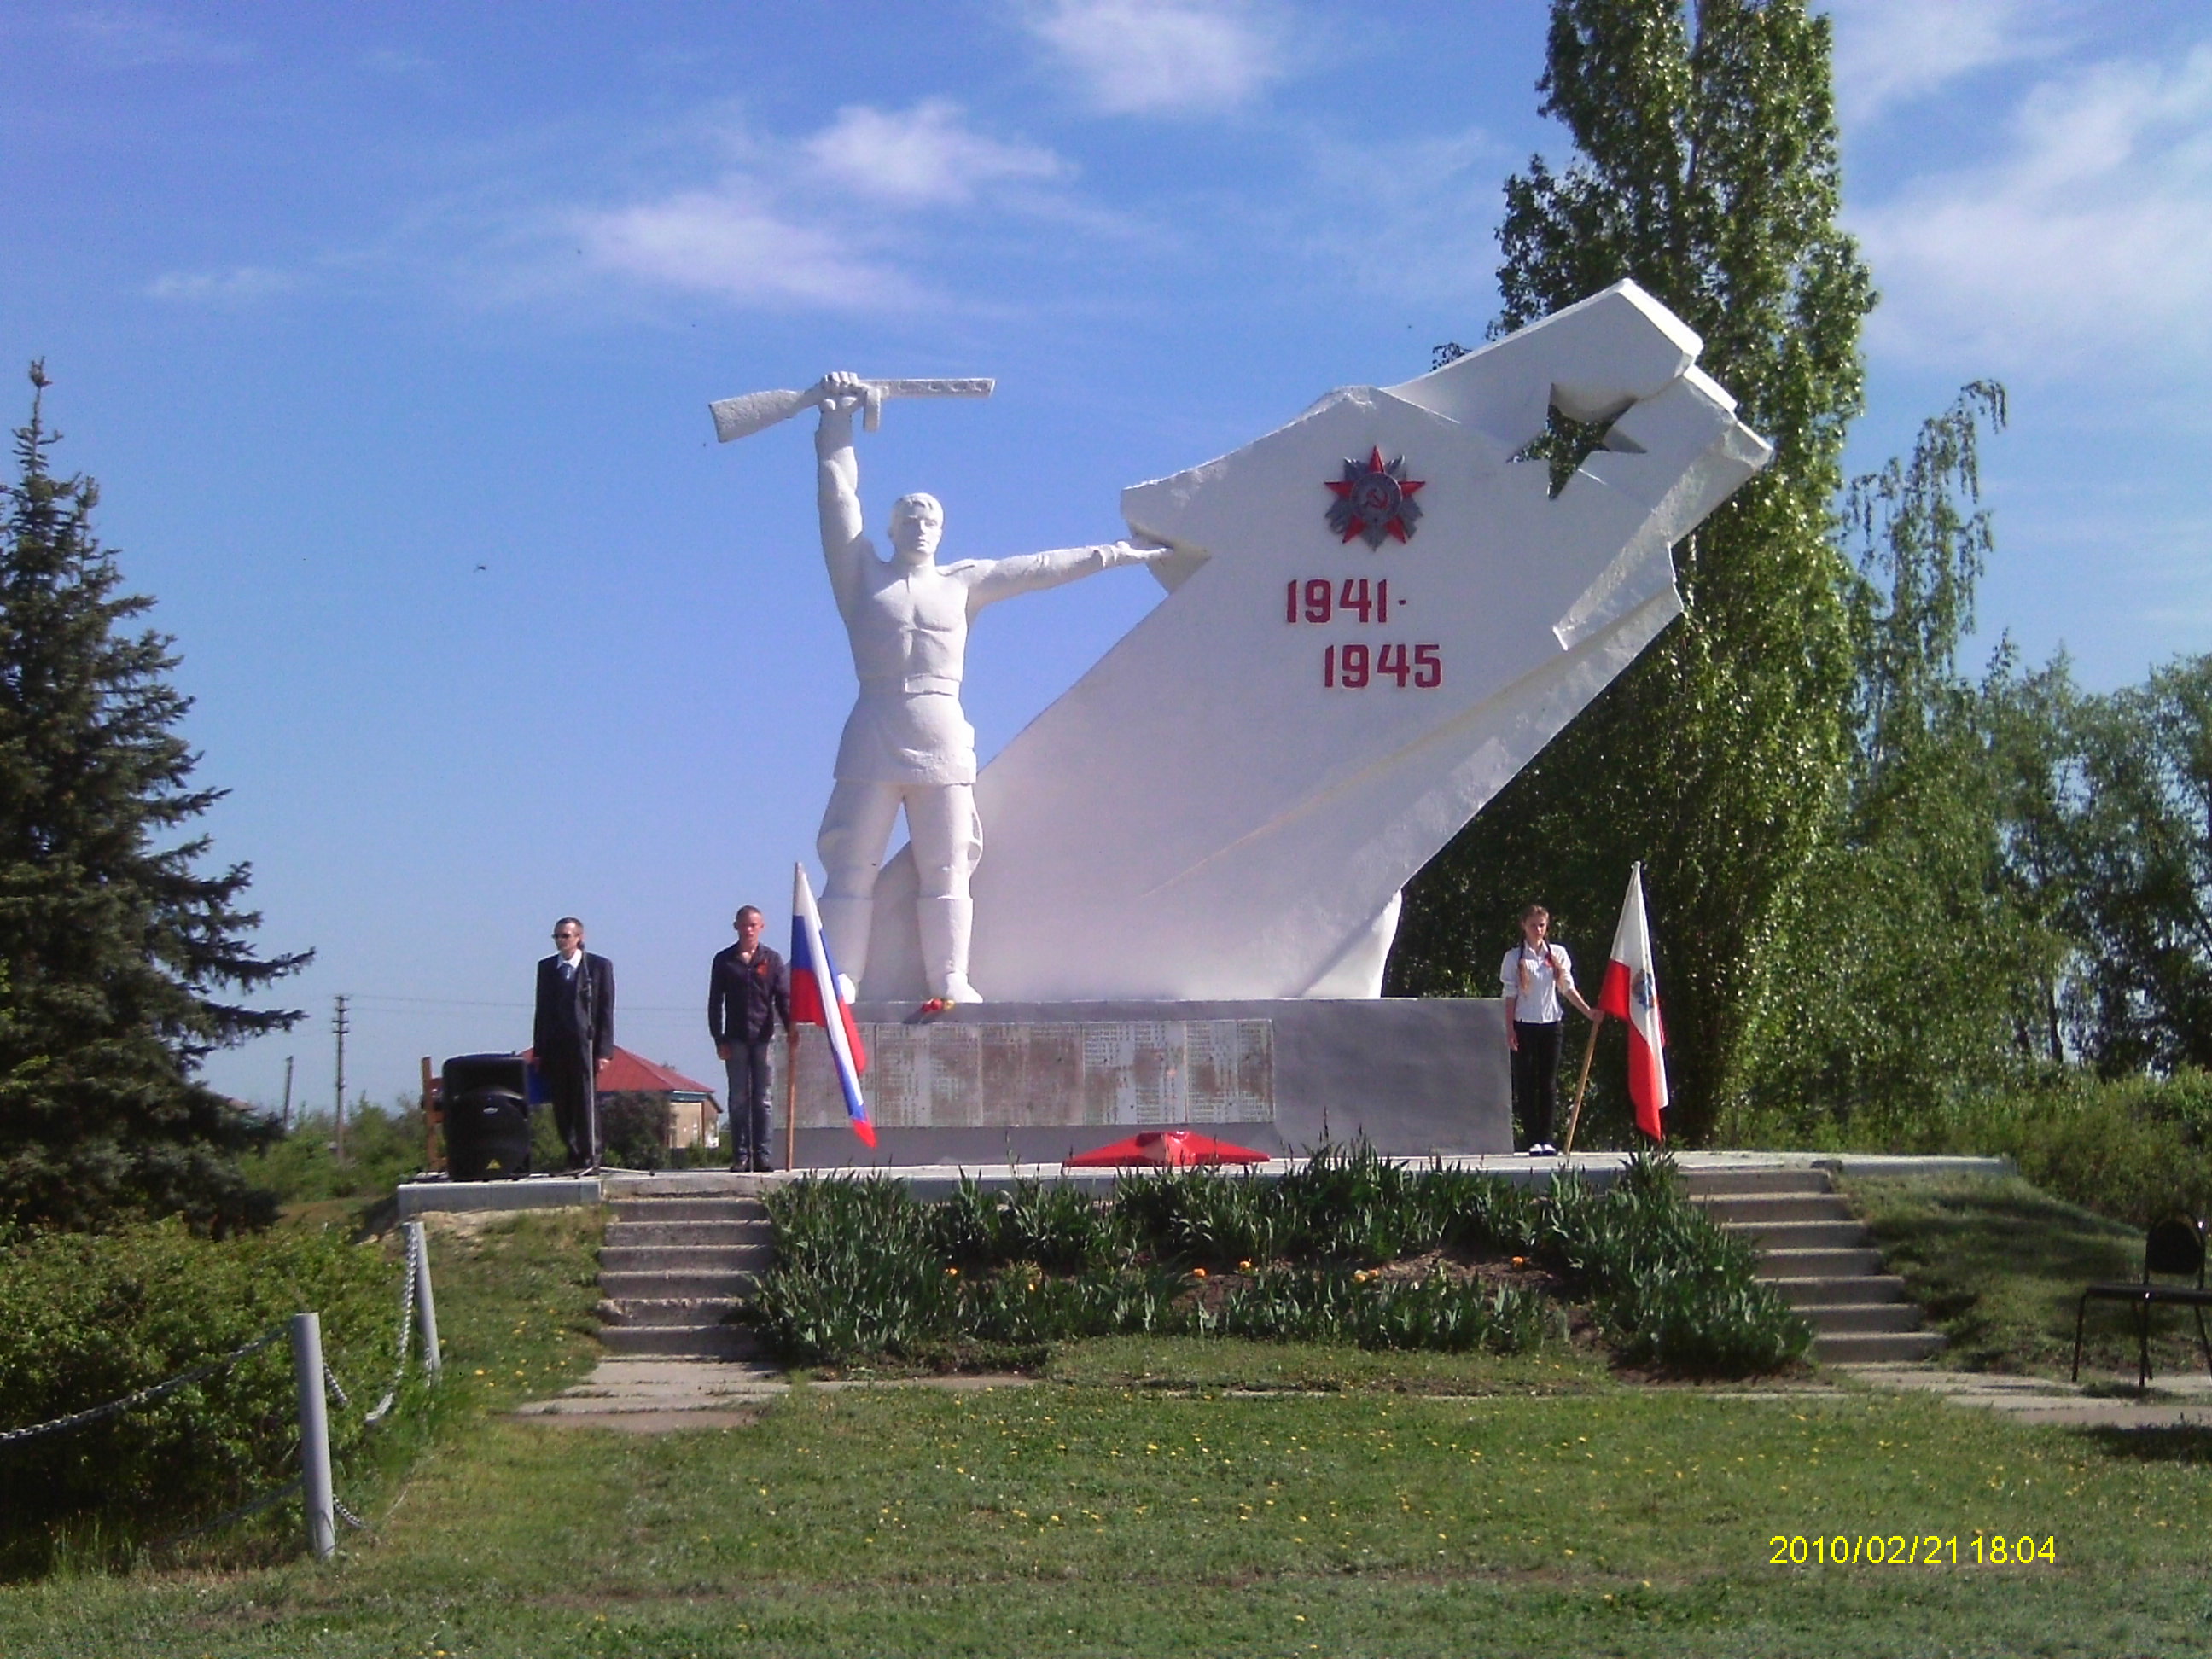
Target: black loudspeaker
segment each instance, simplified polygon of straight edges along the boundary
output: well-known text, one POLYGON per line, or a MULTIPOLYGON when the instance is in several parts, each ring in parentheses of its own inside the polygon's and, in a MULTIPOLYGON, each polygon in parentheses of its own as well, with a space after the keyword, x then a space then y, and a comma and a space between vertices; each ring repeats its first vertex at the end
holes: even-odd
POLYGON ((450 1058, 442 1067, 441 1091, 449 1176, 456 1182, 510 1178, 528 1174, 532 1139, 526 1063, 518 1054, 478 1054, 450 1058))

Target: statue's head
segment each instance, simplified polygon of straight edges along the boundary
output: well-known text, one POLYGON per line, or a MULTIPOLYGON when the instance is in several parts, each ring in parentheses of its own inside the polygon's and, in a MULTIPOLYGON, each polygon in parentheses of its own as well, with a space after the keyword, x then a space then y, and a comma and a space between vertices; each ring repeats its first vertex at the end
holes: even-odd
POLYGON ((942 533, 944 510, 936 498, 924 492, 901 496, 891 507, 889 534, 896 562, 908 565, 932 563, 942 533))

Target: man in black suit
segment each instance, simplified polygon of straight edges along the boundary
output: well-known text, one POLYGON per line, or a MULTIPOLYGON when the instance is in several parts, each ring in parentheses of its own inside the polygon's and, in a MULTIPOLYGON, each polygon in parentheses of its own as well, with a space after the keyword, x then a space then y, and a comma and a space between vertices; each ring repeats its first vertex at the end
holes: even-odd
POLYGON ((779 1019, 787 1031, 790 1026, 789 979, 785 962, 760 940, 765 920, 757 907, 748 905, 738 910, 733 923, 739 939, 712 959, 708 1016, 711 1037, 726 1066, 732 1170, 765 1171, 774 1167, 769 1126, 773 1043, 779 1019))
POLYGON ((533 1040, 536 1063, 550 1094, 556 1119, 572 1169, 592 1168, 597 1164, 592 1096, 593 1077, 608 1066, 614 1048, 614 982, 610 960, 585 951, 583 924, 572 915, 558 921, 552 936, 557 951, 538 964, 533 1040))

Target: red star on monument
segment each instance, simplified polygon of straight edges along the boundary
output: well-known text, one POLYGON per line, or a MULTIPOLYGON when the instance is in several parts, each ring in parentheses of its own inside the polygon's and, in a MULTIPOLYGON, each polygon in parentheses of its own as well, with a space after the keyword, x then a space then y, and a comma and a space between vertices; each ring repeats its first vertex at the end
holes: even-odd
POLYGON ((1346 459, 1342 480, 1327 482, 1325 486, 1338 498, 1328 508, 1328 522, 1346 544, 1358 536, 1378 550, 1387 535, 1402 544, 1407 542, 1423 513, 1411 498, 1425 486, 1425 482, 1407 479, 1403 455, 1386 464, 1376 447, 1364 464, 1346 459))

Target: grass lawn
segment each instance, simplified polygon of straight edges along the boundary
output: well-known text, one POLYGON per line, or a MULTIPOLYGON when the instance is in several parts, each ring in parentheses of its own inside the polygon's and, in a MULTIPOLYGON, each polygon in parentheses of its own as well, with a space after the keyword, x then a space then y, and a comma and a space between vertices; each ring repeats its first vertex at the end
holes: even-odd
POLYGON ((0 1596, 0 1649, 15 1655, 594 1655, 924 1653, 2130 1654, 2203 1652, 2212 1643, 2212 1449, 2202 1436, 2122 1440, 2031 1429, 1922 1400, 1869 1396, 1734 1398, 1717 1390, 1617 1389, 1584 1395, 1381 1398, 1364 1394, 1235 1398, 1048 1384, 963 1395, 918 1389, 795 1393, 750 1427, 644 1438, 486 1419, 429 1453, 368 1540, 332 1566, 51 1582, 0 1596), (1771 1566, 1773 1534, 1955 1536, 1959 1566, 1771 1566), (2055 1565, 1972 1565, 1976 1534, 2054 1539, 2055 1565))
POLYGON ((1126 1338, 1060 1349, 1044 1382, 987 1391, 799 1389, 745 1425, 647 1437, 543 1426, 497 1414, 521 1397, 556 1389, 586 1358, 592 1218, 554 1215, 433 1238, 450 1378, 425 1448, 404 1478, 355 1490, 374 1524, 328 1566, 236 1553, 190 1568, 0 1587, 0 1652, 10 1656, 643 1656, 779 1654, 1957 1655, 2202 1653, 2212 1649, 2212 1436, 2120 1437, 2026 1427, 1920 1397, 1632 1385, 1577 1352, 1404 1359, 1339 1350, 1126 1338), (1770 1565, 1775 1534, 1958 1540, 1940 1565, 1770 1565), (2051 1539, 2055 1562, 1974 1565, 1975 1538, 2051 1539))
MULTIPOLYGON (((1847 1194, 1870 1226, 1892 1271, 1900 1274, 1949 1344, 1938 1363, 1962 1368, 2065 1377, 2071 1366, 2077 1302, 2081 1288, 2094 1280, 2133 1279, 2141 1276, 2142 1231, 2057 1200, 2017 1177, 1855 1177, 1844 1183, 1847 1194)), ((2082 1364, 2084 1380, 2125 1372, 2131 1392, 2137 1363, 2133 1310, 2103 1302, 2088 1308, 2082 1364)), ((2186 1310, 2153 1311, 2153 1376, 2204 1368, 2194 1321, 2186 1310)))

